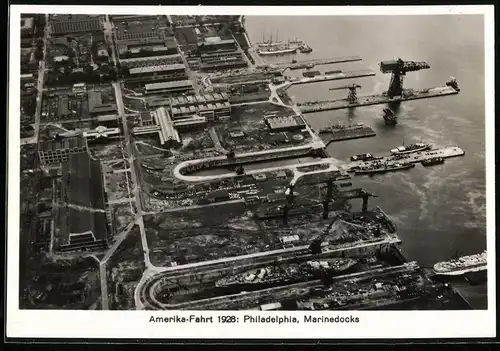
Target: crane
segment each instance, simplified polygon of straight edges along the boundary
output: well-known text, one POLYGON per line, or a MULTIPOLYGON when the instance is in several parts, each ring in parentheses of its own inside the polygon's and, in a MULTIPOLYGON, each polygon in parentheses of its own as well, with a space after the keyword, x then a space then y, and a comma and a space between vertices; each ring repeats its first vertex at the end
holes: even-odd
POLYGON ((312 254, 317 254, 321 253, 321 245, 324 238, 330 231, 334 224, 340 219, 336 215, 321 234, 315 237, 312 241, 309 247, 309 251, 310 250, 312 254))
POLYGON ((329 209, 329 205, 330 201, 342 201, 361 198, 363 199, 362 208, 362 212, 367 212, 368 208, 368 199, 371 197, 377 197, 377 195, 368 192, 360 188, 348 190, 346 191, 338 192, 334 194, 329 190, 323 202, 323 218, 328 218, 329 209))
POLYGON ((431 68, 426 62, 405 61, 400 58, 395 60, 384 61, 380 62, 380 71, 385 74, 388 73, 392 73, 391 79, 387 93, 389 97, 400 96, 403 94, 403 79, 407 72, 412 72, 431 68))
POLYGON ((357 102, 357 94, 356 89, 361 87, 360 85, 353 83, 355 84, 346 85, 332 88, 328 89, 331 91, 338 90, 349 89, 349 93, 347 99, 348 102, 352 104, 357 102))

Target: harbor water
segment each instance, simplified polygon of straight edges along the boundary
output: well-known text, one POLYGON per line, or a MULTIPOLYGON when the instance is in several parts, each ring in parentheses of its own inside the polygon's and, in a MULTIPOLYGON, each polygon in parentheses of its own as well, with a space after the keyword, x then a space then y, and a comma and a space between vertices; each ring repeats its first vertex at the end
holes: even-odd
MULTIPOLYGON (((467 15, 457 16, 436 15, 432 16, 333 16, 290 17, 246 16, 246 28, 253 45, 262 39, 263 31, 279 33, 279 39, 285 41, 289 38, 298 37, 313 48, 313 53, 265 57, 267 63, 298 61, 307 59, 359 55, 364 61, 315 67, 322 72, 338 69, 345 71, 369 68, 377 72, 375 77, 325 82, 292 87, 288 92, 297 102, 347 97, 348 90, 329 91, 329 88, 354 83, 362 85, 357 94, 366 95, 384 92, 389 85, 390 75, 381 73, 378 65, 380 61, 400 58, 411 61, 425 61, 432 67, 427 70, 407 73, 404 84, 405 88, 420 89, 441 86, 452 76, 456 77, 461 89, 460 95, 405 102, 396 111, 399 123, 394 127, 385 126, 382 116, 383 105, 315 113, 304 115, 316 132, 322 127, 340 122, 347 124, 363 123, 373 128, 378 135, 373 138, 359 139, 329 144, 328 151, 332 157, 348 160, 350 156, 367 152, 383 155, 403 143, 428 142, 440 147, 456 145, 465 150, 466 156, 446 160, 444 164, 425 168, 419 165, 407 172, 395 172, 373 177, 363 176, 353 178, 353 185, 364 187, 380 197, 371 199, 371 204, 380 206, 395 220, 408 260, 417 260, 422 267, 430 267, 438 261, 447 260, 458 254, 464 255, 482 252, 486 248, 485 187, 484 25, 482 16, 467 15)), ((302 70, 285 72, 291 76, 302 77, 302 70)))

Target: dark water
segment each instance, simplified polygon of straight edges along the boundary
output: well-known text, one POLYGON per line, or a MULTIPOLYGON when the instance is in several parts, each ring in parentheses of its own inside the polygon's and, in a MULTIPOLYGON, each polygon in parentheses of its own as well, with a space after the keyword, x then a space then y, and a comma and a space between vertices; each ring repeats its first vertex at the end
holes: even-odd
MULTIPOLYGON (((380 196, 370 203, 380 205, 397 223, 404 250, 410 260, 417 260, 423 268, 431 266, 437 261, 449 259, 456 253, 462 255, 481 252, 486 246, 485 199, 484 46, 484 26, 482 16, 388 16, 298 17, 246 17, 246 27, 252 43, 259 41, 264 30, 278 32, 281 40, 296 36, 314 48, 310 55, 296 54, 296 60, 356 55, 363 57, 361 62, 316 67, 322 72, 334 69, 350 70, 370 68, 378 72, 375 77, 310 84, 294 87, 288 92, 298 101, 340 98, 347 95, 347 91, 328 91, 329 87, 355 83, 362 85, 358 95, 379 93, 387 89, 391 76, 380 73, 378 65, 380 61, 401 58, 405 60, 424 61, 430 64, 431 69, 408 74, 404 85, 408 88, 425 88, 441 86, 452 76, 456 77, 462 89, 460 95, 402 103, 398 112, 399 124, 394 128, 386 128, 381 117, 382 105, 345 110, 331 111, 305 115, 314 129, 339 121, 368 124, 377 132, 378 137, 333 143, 327 149, 332 157, 347 159, 352 155, 367 152, 382 154, 404 142, 431 142, 438 146, 457 145, 466 151, 465 157, 446 160, 444 165, 425 168, 419 165, 410 171, 370 178, 366 177, 354 178, 353 185, 364 187, 380 196)), ((268 58, 267 62, 291 60, 291 55, 278 58, 268 58)), ((302 73, 297 71, 288 74, 298 76, 302 73)))

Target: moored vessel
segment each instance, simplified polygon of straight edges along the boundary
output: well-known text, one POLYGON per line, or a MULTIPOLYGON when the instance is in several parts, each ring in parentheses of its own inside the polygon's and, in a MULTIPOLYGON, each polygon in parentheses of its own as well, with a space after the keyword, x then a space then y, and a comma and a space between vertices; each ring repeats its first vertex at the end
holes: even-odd
POLYGON ((441 164, 443 164, 445 160, 443 157, 432 157, 434 158, 427 159, 422 161, 421 163, 422 165, 428 167, 426 166, 431 166, 441 164))
POLYGON ((290 53, 294 53, 298 50, 297 49, 296 47, 292 47, 288 45, 281 45, 277 46, 274 46, 266 48, 260 49, 257 51, 259 55, 277 55, 290 53))
POLYGON ((383 173, 387 172, 407 169, 415 167, 415 164, 411 163, 376 163, 368 166, 358 167, 354 169, 354 174, 368 174, 383 173))
POLYGON ((414 143, 416 144, 412 144, 405 146, 400 146, 394 149, 390 150, 391 153, 395 155, 399 155, 406 154, 428 150, 432 148, 432 144, 420 143, 414 143))
POLYGON ((379 158, 381 157, 377 157, 370 153, 366 153, 364 154, 360 154, 351 156, 351 161, 363 161, 374 160, 379 158))
POLYGON ((471 272, 475 272, 485 270, 487 269, 487 252, 486 250, 481 253, 473 255, 463 256, 459 258, 441 262, 436 263, 433 267, 434 272, 439 275, 459 275, 471 272))

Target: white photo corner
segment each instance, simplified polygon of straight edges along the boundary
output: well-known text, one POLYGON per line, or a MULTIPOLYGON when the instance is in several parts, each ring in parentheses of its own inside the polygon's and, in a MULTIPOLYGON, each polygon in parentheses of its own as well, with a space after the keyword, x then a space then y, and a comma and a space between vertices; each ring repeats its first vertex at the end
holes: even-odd
POLYGON ((494 6, 268 7, 20 6, 10 6, 7 311, 7 337, 39 338, 290 339, 463 338, 496 336, 495 266, 494 139, 494 126, 494 6))

